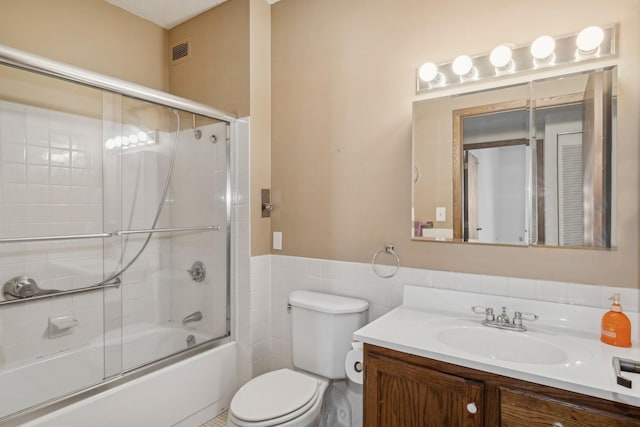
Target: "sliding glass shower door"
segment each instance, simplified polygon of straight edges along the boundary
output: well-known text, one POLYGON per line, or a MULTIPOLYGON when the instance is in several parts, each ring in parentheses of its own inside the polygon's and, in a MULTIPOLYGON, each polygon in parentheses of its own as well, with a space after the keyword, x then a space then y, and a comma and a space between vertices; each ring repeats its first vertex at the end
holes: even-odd
POLYGON ((12 414, 79 391, 203 344, 229 335, 229 220, 229 123, 195 113, 0 64, 0 287, 0 421, 12 414))

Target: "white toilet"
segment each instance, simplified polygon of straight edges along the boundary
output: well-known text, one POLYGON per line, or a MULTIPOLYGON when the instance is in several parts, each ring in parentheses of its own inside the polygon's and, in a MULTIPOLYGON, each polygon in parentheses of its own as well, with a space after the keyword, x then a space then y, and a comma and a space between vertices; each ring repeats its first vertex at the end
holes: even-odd
POLYGON ((292 291, 289 296, 289 305, 291 312, 291 332, 293 365, 298 370, 282 369, 266 373, 251 380, 239 389, 231 401, 227 425, 231 427, 267 427, 271 426, 300 427, 319 426, 323 399, 331 380, 345 378, 345 357, 351 346, 353 332, 365 324, 368 302, 363 300, 308 291, 292 291))

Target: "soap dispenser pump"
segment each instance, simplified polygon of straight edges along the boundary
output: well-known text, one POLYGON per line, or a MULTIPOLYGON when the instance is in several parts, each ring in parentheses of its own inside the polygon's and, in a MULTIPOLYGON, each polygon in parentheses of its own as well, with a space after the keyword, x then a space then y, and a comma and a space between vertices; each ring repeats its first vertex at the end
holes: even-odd
POLYGON ((601 325, 601 341, 607 344, 620 347, 631 347, 631 323, 628 317, 622 312, 622 308, 620 304, 620 294, 614 294, 609 299, 614 301, 611 306, 611 310, 603 315, 601 325))

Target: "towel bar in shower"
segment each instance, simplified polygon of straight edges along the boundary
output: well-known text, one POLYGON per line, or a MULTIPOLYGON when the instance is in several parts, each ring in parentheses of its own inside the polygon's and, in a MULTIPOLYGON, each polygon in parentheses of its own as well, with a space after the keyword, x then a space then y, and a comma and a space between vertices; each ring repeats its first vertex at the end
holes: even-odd
POLYGON ((111 288, 119 288, 121 284, 120 278, 117 278, 109 282, 103 284, 95 285, 74 289, 61 291, 57 291, 41 295, 24 298, 6 300, 0 301, 0 306, 19 303, 22 303, 61 296, 90 292, 111 288))
POLYGON ((94 234, 87 234, 67 235, 45 236, 26 237, 14 238, 1 238, 0 243, 9 243, 32 242, 48 241, 67 240, 90 239, 95 238, 105 238, 112 237, 114 233, 96 233, 94 234))
POLYGON ((82 239, 105 238, 124 235, 135 234, 147 234, 152 233, 175 232, 200 231, 217 231, 222 230, 220 226, 209 225, 209 226, 178 227, 174 228, 147 229, 125 230, 121 230, 110 233, 100 233, 88 234, 66 235, 44 236, 9 238, 0 238, 0 244, 7 243, 15 243, 38 242, 64 240, 77 240, 82 239))
POLYGON ((169 232, 176 232, 199 231, 218 231, 222 228, 219 226, 213 226, 202 226, 184 227, 170 228, 148 229, 122 230, 112 233, 119 236, 123 235, 138 234, 160 233, 169 232))

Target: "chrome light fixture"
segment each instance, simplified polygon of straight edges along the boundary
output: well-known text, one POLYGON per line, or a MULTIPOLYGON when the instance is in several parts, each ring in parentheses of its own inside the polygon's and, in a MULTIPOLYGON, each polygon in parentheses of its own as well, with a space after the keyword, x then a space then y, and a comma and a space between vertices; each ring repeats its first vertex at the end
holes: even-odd
POLYGON ((557 37, 546 35, 540 36, 529 45, 515 46, 507 43, 497 46, 488 54, 474 56, 460 55, 451 61, 437 64, 433 62, 427 62, 420 66, 416 75, 418 93, 426 92, 439 89, 518 73, 600 59, 616 55, 615 39, 616 33, 616 25, 610 25, 605 27, 591 26, 584 29, 578 33, 557 37))

